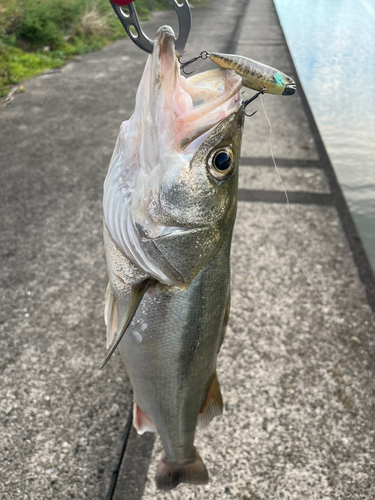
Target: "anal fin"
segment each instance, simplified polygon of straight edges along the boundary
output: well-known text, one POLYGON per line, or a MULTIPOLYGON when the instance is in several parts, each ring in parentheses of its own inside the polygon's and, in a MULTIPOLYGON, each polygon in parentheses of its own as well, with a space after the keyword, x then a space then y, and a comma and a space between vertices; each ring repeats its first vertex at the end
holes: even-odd
POLYGON ((136 402, 134 402, 133 411, 133 424, 136 429, 138 434, 142 435, 145 432, 156 432, 156 428, 154 424, 149 417, 146 416, 139 407, 136 402))
POLYGON ((170 465, 164 461, 164 457, 159 463, 155 479, 156 481, 157 488, 161 490, 170 490, 182 483, 186 483, 198 485, 207 484, 209 479, 207 470, 201 458, 197 452, 195 461, 189 464, 177 465, 170 465))
POLYGON ((198 415, 197 425, 199 429, 206 427, 211 421, 214 417, 222 414, 223 408, 223 402, 219 384, 215 370, 207 395, 206 400, 201 410, 198 415))

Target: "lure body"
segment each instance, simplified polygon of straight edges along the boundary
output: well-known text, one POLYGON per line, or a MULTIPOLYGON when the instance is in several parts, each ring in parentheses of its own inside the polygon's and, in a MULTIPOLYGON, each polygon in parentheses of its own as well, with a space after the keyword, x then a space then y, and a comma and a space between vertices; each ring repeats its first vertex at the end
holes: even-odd
POLYGON ((232 55, 217 53, 209 53, 209 59, 222 68, 234 70, 242 79, 243 85, 251 89, 259 92, 263 90, 266 93, 277 95, 291 95, 295 93, 296 88, 294 80, 280 71, 267 65, 261 63, 242 56, 232 55))

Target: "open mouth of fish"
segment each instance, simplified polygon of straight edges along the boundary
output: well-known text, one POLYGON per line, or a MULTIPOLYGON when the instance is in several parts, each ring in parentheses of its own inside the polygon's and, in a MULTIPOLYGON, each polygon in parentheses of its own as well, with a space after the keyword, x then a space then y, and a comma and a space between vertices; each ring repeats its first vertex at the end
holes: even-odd
MULTIPOLYGON (((153 52, 148 59, 137 94, 134 115, 122 124, 104 187, 104 219, 110 235, 120 249, 137 267, 165 284, 171 284, 173 281, 160 263, 156 263, 150 256, 152 246, 155 252, 163 253, 158 243, 161 239, 171 235, 205 230, 211 224, 204 212, 208 208, 197 202, 194 191, 199 190, 198 180, 191 182, 191 164, 203 143, 213 136, 218 125, 241 108, 241 77, 229 69, 215 69, 186 78, 180 74, 180 66, 175 53, 175 37, 172 28, 164 25, 157 33, 153 52)), ((169 257, 164 256, 172 267, 176 267, 169 257)))

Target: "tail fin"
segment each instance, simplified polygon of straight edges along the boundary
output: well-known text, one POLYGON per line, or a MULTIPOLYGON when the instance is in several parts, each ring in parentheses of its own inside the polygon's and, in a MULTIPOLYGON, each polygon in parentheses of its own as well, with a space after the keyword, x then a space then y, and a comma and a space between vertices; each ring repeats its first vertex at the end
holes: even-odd
POLYGON ((194 462, 189 464, 172 466, 167 464, 163 459, 160 461, 155 478, 156 482, 157 488, 161 490, 170 490, 182 483, 197 484, 195 485, 207 484, 209 479, 207 470, 202 460, 196 451, 196 458, 194 462))

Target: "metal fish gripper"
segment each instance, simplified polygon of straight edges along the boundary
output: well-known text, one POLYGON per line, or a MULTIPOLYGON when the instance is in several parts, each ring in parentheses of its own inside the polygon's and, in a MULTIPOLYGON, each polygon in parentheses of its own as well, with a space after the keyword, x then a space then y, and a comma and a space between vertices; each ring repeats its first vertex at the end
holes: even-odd
MULTIPOLYGON (((134 4, 134 0, 115 0, 110 1, 111 5, 131 40, 140 48, 148 53, 152 53, 154 43, 143 31, 140 25, 136 9, 134 4)), ((176 52, 181 56, 183 55, 191 27, 191 14, 190 7, 187 0, 183 0, 179 2, 176 0, 167 0, 169 4, 173 7, 177 14, 179 25, 179 34, 175 44, 176 52)))

